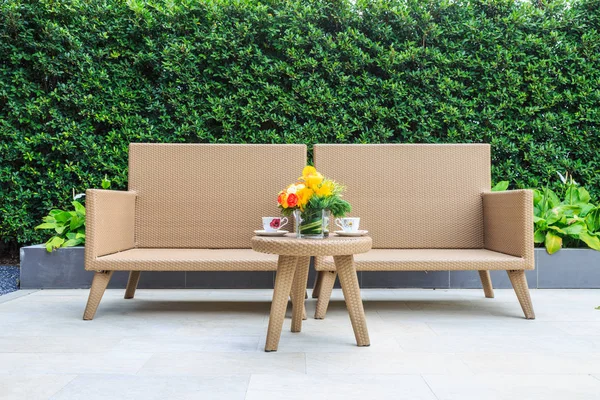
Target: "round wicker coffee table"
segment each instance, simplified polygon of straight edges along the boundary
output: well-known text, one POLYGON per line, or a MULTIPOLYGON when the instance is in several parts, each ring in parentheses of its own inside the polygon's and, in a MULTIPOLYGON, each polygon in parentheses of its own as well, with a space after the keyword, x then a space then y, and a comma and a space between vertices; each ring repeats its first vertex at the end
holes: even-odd
POLYGON ((368 237, 341 237, 334 235, 322 240, 296 238, 294 234, 289 234, 283 237, 268 237, 256 236, 252 238, 252 249, 259 252, 279 255, 278 264, 265 348, 266 352, 277 351, 290 292, 292 292, 293 313, 291 331, 296 333, 301 331, 310 256, 333 256, 358 346, 369 346, 370 343, 353 255, 368 252, 372 246, 372 239, 368 237))

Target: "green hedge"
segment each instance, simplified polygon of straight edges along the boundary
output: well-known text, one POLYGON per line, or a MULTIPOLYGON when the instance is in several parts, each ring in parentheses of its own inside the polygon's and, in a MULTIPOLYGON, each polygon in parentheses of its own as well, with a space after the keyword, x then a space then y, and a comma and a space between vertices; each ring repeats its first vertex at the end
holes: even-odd
POLYGON ((487 142, 493 145, 493 178, 509 180, 516 187, 537 187, 558 182, 555 171, 570 171, 597 199, 600 193, 600 4, 598 0, 541 0, 529 2, 502 0, 391 0, 383 1, 315 0, 311 1, 173 0, 7 0, 0 2, 0 240, 13 245, 41 241, 43 233, 32 231, 51 207, 68 207, 73 187, 78 192, 98 186, 105 173, 113 182, 113 188, 126 188, 127 146, 129 142, 245 142, 249 143, 398 142, 487 142))

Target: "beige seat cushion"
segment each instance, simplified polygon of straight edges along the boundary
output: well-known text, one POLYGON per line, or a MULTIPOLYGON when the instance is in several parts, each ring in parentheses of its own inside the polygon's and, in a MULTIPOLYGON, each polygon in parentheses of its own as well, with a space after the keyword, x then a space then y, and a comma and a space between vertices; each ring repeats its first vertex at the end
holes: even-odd
MULTIPOLYGON (((366 253, 355 255, 355 262, 357 271, 419 271, 452 270, 518 270, 527 269, 527 264, 523 258, 513 256, 484 249, 374 249, 366 253)), ((333 257, 321 257, 316 260, 315 267, 318 271, 334 271, 335 267, 333 257)))
POLYGON ((151 271, 272 271, 277 270, 277 255, 266 254, 256 252, 251 249, 143 249, 133 249, 100 257, 93 262, 93 269, 100 270, 128 270, 151 271))

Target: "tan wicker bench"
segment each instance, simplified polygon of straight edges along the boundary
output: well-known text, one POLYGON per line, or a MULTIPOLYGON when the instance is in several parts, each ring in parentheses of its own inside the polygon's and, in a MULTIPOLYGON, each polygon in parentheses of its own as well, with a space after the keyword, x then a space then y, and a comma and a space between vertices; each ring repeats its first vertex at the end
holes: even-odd
POLYGON ((124 270, 131 271, 124 298, 133 298, 142 271, 276 271, 278 256, 254 252, 251 248, 252 230, 260 229, 262 216, 279 216, 275 194, 295 179, 306 163, 306 147, 302 145, 225 145, 191 144, 131 144, 129 150, 129 191, 87 190, 86 195, 87 214, 86 224, 85 268, 95 272, 84 316, 85 320, 93 319, 103 294, 114 271, 124 270))
MULTIPOLYGON (((373 239, 373 251, 355 256, 356 271, 407 271, 478 270, 485 296, 490 298, 494 296, 489 270, 506 270, 527 319, 535 318, 524 271, 534 269, 533 222, 532 192, 528 190, 490 192, 490 146, 483 144, 447 145, 314 145, 314 164, 322 174, 345 184, 349 189, 344 197, 353 205, 352 215, 361 217, 360 228, 368 230, 373 239)), ((320 272, 312 297, 318 297, 315 318, 324 318, 336 276, 335 267, 332 258, 316 258, 314 267, 320 272)))

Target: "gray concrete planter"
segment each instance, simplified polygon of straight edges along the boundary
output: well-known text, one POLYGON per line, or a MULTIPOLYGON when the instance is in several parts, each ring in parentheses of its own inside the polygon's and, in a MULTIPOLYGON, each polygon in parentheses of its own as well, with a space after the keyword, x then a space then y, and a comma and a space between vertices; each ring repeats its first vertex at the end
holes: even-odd
MULTIPOLYGON (((21 262, 20 274, 21 289, 61 289, 90 288, 94 272, 84 270, 84 247, 61 248, 49 254, 42 245, 34 245, 21 248, 20 254, 21 262)), ((139 288, 273 288, 274 272, 177 272, 143 272, 140 279, 139 288)), ((117 271, 112 278, 108 288, 125 288, 129 272, 117 271)))
MULTIPOLYGON (((552 255, 548 254, 544 248, 535 248, 535 255, 536 270, 527 271, 526 274, 530 288, 548 289, 569 288, 600 288, 600 252, 589 249, 563 249, 552 255)), ((481 288, 477 272, 467 271, 452 271, 450 275, 450 288, 481 288)), ((495 288, 512 288, 505 271, 491 271, 492 281, 495 288)))
MULTIPOLYGON (((21 289, 51 289, 90 288, 93 273, 84 270, 84 248, 80 247, 60 249, 48 254, 42 245, 22 247, 20 275, 21 289)), ((551 256, 543 249, 536 249, 536 270, 526 272, 530 288, 600 288, 600 252, 588 249, 564 249, 551 256)), ((140 282, 139 288, 273 288, 274 273, 270 272, 143 272, 140 282)), ((452 271, 412 272, 358 272, 359 281, 362 288, 481 288, 479 277, 476 271, 452 271)), ((512 288, 505 271, 491 271, 494 288, 512 288)), ((128 276, 128 272, 116 272, 111 281, 109 288, 125 288, 128 276)), ((310 270, 309 287, 312 287, 314 271, 310 270)))
POLYGON ((600 251, 588 249, 563 249, 550 256, 544 249, 536 249, 537 288, 600 288, 600 251))

